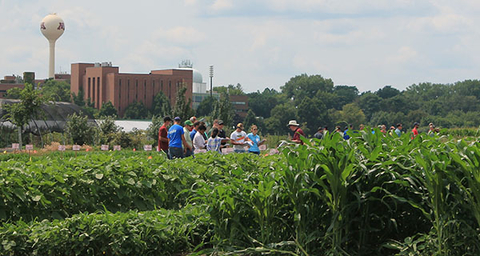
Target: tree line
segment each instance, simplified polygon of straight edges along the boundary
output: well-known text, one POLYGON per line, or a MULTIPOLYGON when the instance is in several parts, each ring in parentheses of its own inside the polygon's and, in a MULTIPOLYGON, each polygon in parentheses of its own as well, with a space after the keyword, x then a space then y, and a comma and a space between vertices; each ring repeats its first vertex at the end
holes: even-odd
MULTIPOLYGON (((127 119, 151 119, 155 116, 160 117, 168 115, 186 118, 195 115, 200 118, 205 116, 208 121, 217 118, 232 126, 241 121, 248 127, 252 124, 256 124, 264 134, 285 134, 289 132, 286 126, 289 120, 296 119, 307 134, 312 134, 321 126, 327 126, 331 131, 336 126, 344 127, 350 123, 357 127, 361 124, 375 127, 384 123, 388 127, 402 122, 406 130, 415 122, 419 122, 422 126, 431 123, 444 128, 463 127, 474 127, 480 125, 480 80, 467 80, 450 84, 424 83, 414 84, 401 91, 389 85, 374 91, 360 92, 356 86, 342 85, 334 85, 333 81, 320 75, 301 74, 293 77, 277 90, 268 88, 261 91, 246 93, 240 84, 214 87, 214 91, 220 94, 220 98, 208 97, 202 101, 196 111, 191 108, 191 99, 185 99, 185 88, 177 93, 176 106, 171 106, 168 98, 162 93, 153 96, 152 106, 148 108, 141 102, 134 102, 128 106, 122 118, 127 119), (249 108, 246 119, 239 118, 229 100, 229 95, 247 95, 249 108)), ((80 106, 88 113, 97 117, 104 116, 118 116, 117 111, 111 102, 103 103, 100 110, 93 108, 94 104, 90 99, 84 100, 83 90, 76 95, 70 93, 70 85, 64 81, 47 80, 41 89, 41 94, 50 100, 72 102, 80 106)), ((8 90, 7 98, 20 98, 21 89, 15 88, 8 90)))
POLYGON ((388 127, 403 122, 405 130, 411 127, 414 122, 419 122, 422 126, 432 123, 443 128, 466 127, 480 126, 480 80, 467 80, 451 84, 421 83, 412 85, 401 91, 389 85, 383 87, 374 92, 370 91, 360 93, 356 86, 340 85, 334 86, 333 80, 324 78, 319 75, 312 75, 302 74, 292 78, 276 92, 273 88, 246 94, 249 98, 249 111, 247 119, 255 117, 257 122, 263 123, 264 132, 271 134, 284 134, 288 131, 285 125, 289 120, 294 119, 298 120, 309 134, 313 134, 319 126, 328 126, 331 131, 335 126, 339 126, 343 129, 347 124, 353 124, 357 129, 360 124, 369 125, 373 127, 384 124, 388 127))

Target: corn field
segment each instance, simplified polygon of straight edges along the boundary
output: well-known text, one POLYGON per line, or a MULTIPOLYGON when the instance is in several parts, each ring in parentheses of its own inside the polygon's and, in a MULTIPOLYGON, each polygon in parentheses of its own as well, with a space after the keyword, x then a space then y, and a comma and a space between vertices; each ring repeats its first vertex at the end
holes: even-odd
POLYGON ((350 134, 350 140, 344 140, 340 134, 333 133, 320 140, 305 141, 305 145, 291 145, 281 149, 279 155, 259 156, 248 154, 219 155, 214 152, 197 155, 194 159, 167 160, 163 155, 138 152, 83 153, 78 156, 68 155, 61 159, 57 153, 28 159, 28 155, 14 154, 3 155, 0 164, 0 241, 0 255, 176 255, 180 254, 205 255, 480 255, 480 145, 476 138, 457 140, 447 136, 439 137, 420 136, 412 139, 407 134, 399 138, 384 136, 380 133, 359 132, 350 134))

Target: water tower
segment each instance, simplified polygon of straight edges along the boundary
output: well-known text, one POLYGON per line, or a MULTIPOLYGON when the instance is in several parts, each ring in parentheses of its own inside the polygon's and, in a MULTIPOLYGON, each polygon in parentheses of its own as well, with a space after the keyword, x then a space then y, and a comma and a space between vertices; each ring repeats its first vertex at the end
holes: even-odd
POLYGON ((64 32, 65 28, 64 21, 58 16, 54 13, 47 16, 42 20, 40 29, 43 35, 48 39, 49 43, 49 50, 50 54, 49 59, 49 73, 48 78, 54 78, 55 68, 55 45, 56 41, 64 32))

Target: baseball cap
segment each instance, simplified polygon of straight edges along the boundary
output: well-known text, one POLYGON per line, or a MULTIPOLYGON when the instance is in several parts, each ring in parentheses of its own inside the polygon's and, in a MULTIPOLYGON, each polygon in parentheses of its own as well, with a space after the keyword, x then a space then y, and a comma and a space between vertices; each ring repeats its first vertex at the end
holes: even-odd
POLYGON ((189 120, 188 120, 183 123, 186 125, 193 126, 193 123, 189 120))
POLYGON ((181 118, 177 116, 177 117, 174 118, 175 121, 180 121, 181 119, 181 118))
POLYGON ((224 124, 223 120, 218 120, 218 125, 223 125, 224 124))
POLYGON ((242 123, 238 123, 236 127, 238 128, 242 128, 243 130, 244 127, 242 123))

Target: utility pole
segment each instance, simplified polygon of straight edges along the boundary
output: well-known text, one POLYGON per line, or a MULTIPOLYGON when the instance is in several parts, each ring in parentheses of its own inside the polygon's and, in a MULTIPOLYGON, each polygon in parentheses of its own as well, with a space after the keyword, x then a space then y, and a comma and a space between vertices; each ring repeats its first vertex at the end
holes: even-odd
POLYGON ((211 65, 210 68, 210 96, 213 97, 213 65, 211 65))

